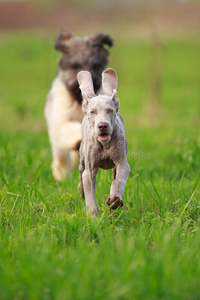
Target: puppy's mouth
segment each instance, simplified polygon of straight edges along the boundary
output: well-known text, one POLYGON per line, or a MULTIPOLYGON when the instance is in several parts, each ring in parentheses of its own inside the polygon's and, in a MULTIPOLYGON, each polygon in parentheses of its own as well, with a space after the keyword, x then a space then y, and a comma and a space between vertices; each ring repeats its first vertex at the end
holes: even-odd
POLYGON ((111 137, 109 134, 105 133, 100 133, 102 134, 98 135, 98 141, 103 142, 101 143, 106 143, 110 141, 111 137))

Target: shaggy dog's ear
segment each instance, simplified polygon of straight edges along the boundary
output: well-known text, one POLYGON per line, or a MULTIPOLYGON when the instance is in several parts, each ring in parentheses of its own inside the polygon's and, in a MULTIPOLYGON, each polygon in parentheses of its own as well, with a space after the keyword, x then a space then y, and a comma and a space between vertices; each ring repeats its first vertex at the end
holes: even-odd
POLYGON ((113 45, 113 41, 112 38, 108 35, 101 33, 95 33, 97 34, 93 34, 95 35, 91 37, 93 43, 96 44, 100 44, 104 45, 105 44, 109 46, 110 47, 114 46, 113 45))
POLYGON ((58 51, 66 53, 68 52, 68 46, 69 42, 74 36, 73 34, 66 30, 62 29, 58 34, 55 41, 55 49, 58 51))
POLYGON ((104 94, 108 96, 111 96, 113 100, 116 107, 117 111, 119 110, 119 100, 117 97, 117 90, 116 92, 118 82, 118 78, 116 73, 114 69, 110 68, 107 68, 102 74, 102 86, 104 94))
POLYGON ((79 82, 79 87, 80 87, 83 99, 82 108, 84 113, 86 112, 89 100, 94 97, 96 97, 94 90, 94 87, 91 74, 87 71, 80 71, 77 76, 78 84, 79 82))

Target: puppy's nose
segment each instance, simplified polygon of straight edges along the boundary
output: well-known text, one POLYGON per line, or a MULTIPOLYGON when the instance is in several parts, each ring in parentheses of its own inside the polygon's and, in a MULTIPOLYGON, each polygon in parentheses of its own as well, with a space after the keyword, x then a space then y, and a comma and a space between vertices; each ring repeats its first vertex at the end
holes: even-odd
POLYGON ((108 127, 108 123, 104 122, 100 122, 99 124, 98 122, 98 129, 101 131, 106 131, 108 127))

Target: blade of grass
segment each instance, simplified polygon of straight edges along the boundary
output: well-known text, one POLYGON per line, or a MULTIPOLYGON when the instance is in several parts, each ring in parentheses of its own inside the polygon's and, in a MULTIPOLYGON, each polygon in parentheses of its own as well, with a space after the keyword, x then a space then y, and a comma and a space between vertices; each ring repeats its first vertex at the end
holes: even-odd
POLYGON ((184 168, 181 178, 179 186, 179 192, 180 192, 183 180, 187 167, 188 163, 188 159, 187 161, 184 168))

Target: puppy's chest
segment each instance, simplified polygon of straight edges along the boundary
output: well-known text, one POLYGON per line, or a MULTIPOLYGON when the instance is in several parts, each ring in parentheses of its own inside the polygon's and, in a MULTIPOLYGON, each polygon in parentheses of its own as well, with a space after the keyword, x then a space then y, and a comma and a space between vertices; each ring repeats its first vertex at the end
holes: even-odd
POLYGON ((104 152, 100 155, 99 160, 99 164, 100 168, 105 169, 111 169, 115 167, 115 165, 113 161, 114 159, 113 154, 111 150, 106 150, 108 151, 102 151, 104 152))

